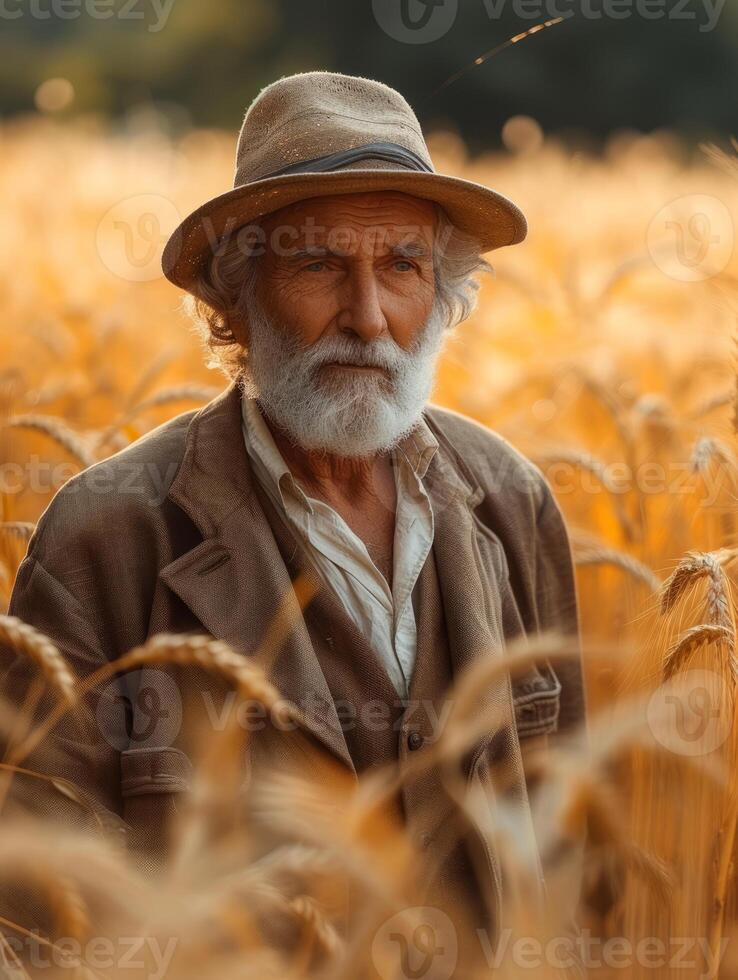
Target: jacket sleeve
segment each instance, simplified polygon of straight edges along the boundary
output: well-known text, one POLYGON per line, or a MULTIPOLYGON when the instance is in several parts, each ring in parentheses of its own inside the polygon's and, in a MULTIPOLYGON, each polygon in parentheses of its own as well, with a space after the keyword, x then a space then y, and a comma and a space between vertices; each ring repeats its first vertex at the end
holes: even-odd
MULTIPOLYGON (((3 772, 3 778, 10 780, 2 812, 4 820, 20 820, 31 835, 33 822, 42 821, 44 827, 90 831, 124 846, 127 828, 120 815, 120 745, 124 733, 115 730, 125 715, 114 694, 116 682, 93 691, 61 719, 42 742, 16 765, 28 772, 3 772)), ((60 652, 75 679, 83 679, 107 661, 79 597, 74 595, 74 575, 68 570, 85 566, 84 549, 76 546, 66 528, 43 514, 18 570, 7 614, 18 618, 47 636, 60 652)), ((15 761, 13 752, 22 742, 24 733, 44 720, 60 701, 60 694, 44 679, 38 666, 25 654, 0 639, 0 748, 5 761, 15 761), (29 717, 28 705, 34 703, 33 718, 29 717)), ((27 882, 0 874, 0 915, 30 931, 49 936, 54 934, 53 903, 27 882)))
MULTIPOLYGON (((22 774, 14 775, 8 804, 22 813, 104 830, 125 828, 120 819, 120 750, 124 737, 124 702, 117 697, 117 680, 89 693, 78 706, 66 714, 41 744, 19 763, 23 768, 57 778, 56 783, 22 774)), ((73 592, 74 583, 66 569, 76 566, 69 558, 70 541, 64 548, 64 572, 54 568, 54 555, 62 552, 57 548, 44 549, 47 521, 44 516, 36 529, 17 574, 7 614, 16 617, 47 636, 55 644, 75 678, 81 680, 106 663, 106 657, 80 599, 73 592)), ((12 734, 6 722, 18 716, 33 688, 41 686, 33 721, 37 725, 58 704, 59 696, 46 682, 42 682, 39 668, 27 656, 0 642, 0 690, 5 724, 0 729, 5 754, 11 746, 12 734)))
POLYGON ((586 697, 582 658, 578 600, 571 548, 563 514, 548 484, 544 482, 542 501, 538 511, 537 524, 535 570, 535 594, 537 627, 539 631, 555 631, 572 639, 572 657, 557 661, 553 668, 561 684, 560 706, 557 733, 562 734, 576 729, 581 725, 586 725, 586 697))

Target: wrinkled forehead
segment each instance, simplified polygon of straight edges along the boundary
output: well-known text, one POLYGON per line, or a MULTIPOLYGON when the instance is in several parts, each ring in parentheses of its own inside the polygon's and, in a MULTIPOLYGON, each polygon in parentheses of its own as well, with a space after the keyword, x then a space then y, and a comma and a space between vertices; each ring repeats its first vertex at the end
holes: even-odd
POLYGON ((401 193, 374 192, 370 194, 351 194, 312 198, 298 202, 267 216, 260 222, 273 251, 295 257, 336 255, 349 256, 393 254, 407 257, 428 258, 432 255, 438 216, 437 206, 432 202, 401 193))

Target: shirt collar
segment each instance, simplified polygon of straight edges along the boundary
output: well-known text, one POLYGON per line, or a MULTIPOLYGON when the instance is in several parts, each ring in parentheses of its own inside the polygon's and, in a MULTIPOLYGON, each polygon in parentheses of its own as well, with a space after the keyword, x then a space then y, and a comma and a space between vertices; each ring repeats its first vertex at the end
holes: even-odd
POLYGON ((439 443, 426 423, 425 418, 421 417, 420 421, 413 431, 398 444, 397 450, 404 454, 418 478, 422 480, 425 476, 431 461, 438 449, 439 443))
MULTIPOLYGON (((293 477, 279 450, 258 406, 256 399, 243 394, 241 399, 243 430, 248 451, 252 456, 256 455, 265 468, 270 478, 277 487, 281 487, 282 477, 288 478, 292 487, 296 487, 293 477)), ((439 445, 423 416, 417 426, 399 442, 394 451, 399 454, 408 462, 418 479, 423 480, 439 445)))
POLYGON ((290 483, 293 489, 297 489, 293 476, 280 452, 259 408, 256 399, 243 394, 241 400, 242 428, 247 450, 252 459, 256 460, 274 488, 281 494, 281 486, 283 477, 290 483))

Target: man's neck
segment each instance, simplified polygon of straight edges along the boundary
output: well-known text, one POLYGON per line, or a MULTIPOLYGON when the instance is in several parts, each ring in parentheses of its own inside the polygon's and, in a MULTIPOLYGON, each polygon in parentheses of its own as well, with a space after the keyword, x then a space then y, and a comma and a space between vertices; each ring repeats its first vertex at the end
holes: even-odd
POLYGON ((389 497, 394 503, 395 491, 391 456, 385 452, 369 457, 353 457, 341 456, 323 451, 311 451, 296 445, 263 412, 263 416, 277 447, 295 479, 305 488, 308 493, 335 505, 337 501, 344 501, 354 508, 361 509, 380 502, 386 509, 389 497))

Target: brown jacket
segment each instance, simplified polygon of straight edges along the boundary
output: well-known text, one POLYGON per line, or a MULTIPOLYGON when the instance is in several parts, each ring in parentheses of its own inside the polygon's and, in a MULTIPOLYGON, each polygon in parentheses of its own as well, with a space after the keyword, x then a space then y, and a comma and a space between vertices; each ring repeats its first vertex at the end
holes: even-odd
MULTIPOLYGON (((160 632, 205 631, 249 657, 263 640, 282 600, 291 590, 291 578, 254 485, 242 438, 238 387, 234 383, 201 410, 186 412, 153 430, 130 447, 80 473, 65 484, 43 513, 18 572, 9 611, 50 636, 63 652, 80 677, 160 632)), ((551 628, 578 637, 577 603, 569 542, 560 510, 540 470, 499 435, 456 413, 429 406, 424 416, 441 444, 425 477, 435 514, 434 556, 454 677, 479 656, 504 657, 505 640, 551 628)), ((192 746, 166 707, 157 713, 129 687, 138 681, 127 677, 121 701, 106 695, 90 699, 99 726, 82 736, 62 722, 42 760, 29 760, 81 787, 104 820, 118 825, 134 841, 154 849, 165 835, 166 818, 188 786, 192 746), (126 698, 131 712, 121 714, 126 698)), ((535 734, 555 739, 586 719, 581 662, 573 660, 543 665, 489 692, 511 723, 481 738, 470 758, 469 779, 488 791, 489 805, 494 808, 494 770, 503 762, 523 833, 533 833, 520 741, 535 734)), ((300 617, 269 671, 275 685, 303 710, 305 732, 352 773, 356 768, 306 622, 300 617)), ((5 670, 0 693, 18 703, 30 675, 27 661, 5 650, 0 667, 5 670)), ((184 677, 171 670, 187 712, 192 691, 215 690, 213 678, 203 673, 184 677)), ((485 846, 498 926, 503 921, 499 862, 488 840, 485 846)), ((291 765, 286 744, 263 740, 264 759, 271 765, 291 765)), ((36 784, 27 799, 56 816, 67 803, 51 792, 41 800, 36 784)))

